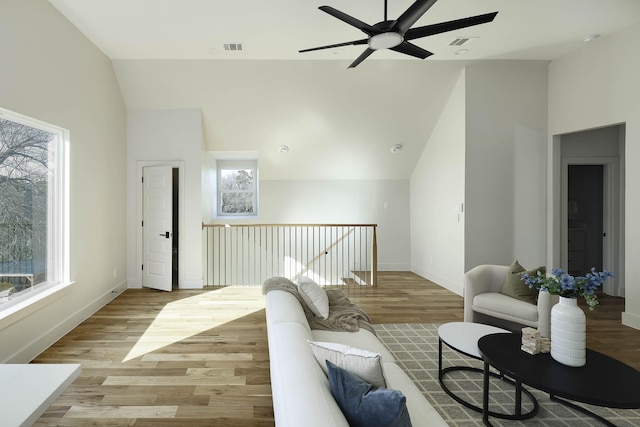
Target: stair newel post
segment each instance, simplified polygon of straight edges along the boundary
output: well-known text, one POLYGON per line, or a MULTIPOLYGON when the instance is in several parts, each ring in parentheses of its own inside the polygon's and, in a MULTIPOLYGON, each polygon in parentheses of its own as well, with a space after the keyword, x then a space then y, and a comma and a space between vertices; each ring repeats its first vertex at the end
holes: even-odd
POLYGON ((372 251, 372 285, 377 287, 377 277, 378 279, 377 270, 377 232, 376 234, 377 225, 373 225, 372 251))

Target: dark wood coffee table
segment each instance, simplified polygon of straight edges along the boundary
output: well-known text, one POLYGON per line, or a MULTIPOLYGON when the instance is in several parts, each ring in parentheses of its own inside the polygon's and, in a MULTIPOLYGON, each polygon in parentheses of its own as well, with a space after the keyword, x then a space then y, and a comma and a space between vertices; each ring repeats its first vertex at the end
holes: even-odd
POLYGON ((614 425, 598 415, 565 399, 592 405, 612 408, 633 409, 640 408, 640 372, 621 362, 591 349, 586 349, 587 364, 582 367, 569 367, 553 360, 549 353, 543 354, 531 355, 521 350, 521 334, 491 334, 478 339, 478 347, 484 362, 483 395, 483 423, 490 426, 488 409, 490 366, 516 381, 516 412, 520 411, 520 400, 519 391, 524 384, 548 393, 551 400, 559 402, 598 419, 609 427, 614 425))

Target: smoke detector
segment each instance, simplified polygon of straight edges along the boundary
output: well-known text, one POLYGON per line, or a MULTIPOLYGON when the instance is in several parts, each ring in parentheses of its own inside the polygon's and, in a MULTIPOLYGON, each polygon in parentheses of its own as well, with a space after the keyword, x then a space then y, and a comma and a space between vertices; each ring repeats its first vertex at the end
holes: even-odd
POLYGON ((404 147, 400 144, 394 144, 390 149, 390 150, 392 153, 396 153, 400 152, 403 148, 404 147))
POLYGON ((586 43, 590 42, 600 37, 600 35, 598 34, 591 34, 583 37, 583 41, 586 43))

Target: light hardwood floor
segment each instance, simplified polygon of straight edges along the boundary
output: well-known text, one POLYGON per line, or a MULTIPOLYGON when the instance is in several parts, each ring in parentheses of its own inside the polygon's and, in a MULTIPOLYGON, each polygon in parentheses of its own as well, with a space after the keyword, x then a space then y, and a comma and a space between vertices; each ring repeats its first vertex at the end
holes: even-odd
MULTIPOLYGON (((260 288, 229 288, 181 290, 168 293, 147 289, 126 291, 39 356, 33 363, 81 363, 83 368, 80 376, 37 422, 35 426, 152 426, 156 427, 179 426, 274 426, 270 390, 268 353, 263 296, 260 288)), ((350 298, 367 312, 374 323, 439 323, 462 320, 463 298, 412 273, 381 272, 377 288, 347 287, 346 291, 350 298)), ((640 369, 640 331, 620 325, 620 316, 624 306, 622 298, 604 298, 596 311, 588 313, 588 346, 640 369)))

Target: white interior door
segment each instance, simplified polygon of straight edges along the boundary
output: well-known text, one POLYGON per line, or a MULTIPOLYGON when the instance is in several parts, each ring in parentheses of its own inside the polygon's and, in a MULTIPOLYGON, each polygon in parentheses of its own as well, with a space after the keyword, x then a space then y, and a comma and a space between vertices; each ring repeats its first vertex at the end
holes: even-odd
POLYGON ((172 167, 168 166, 143 167, 143 257, 142 286, 168 291, 172 291, 172 167))

